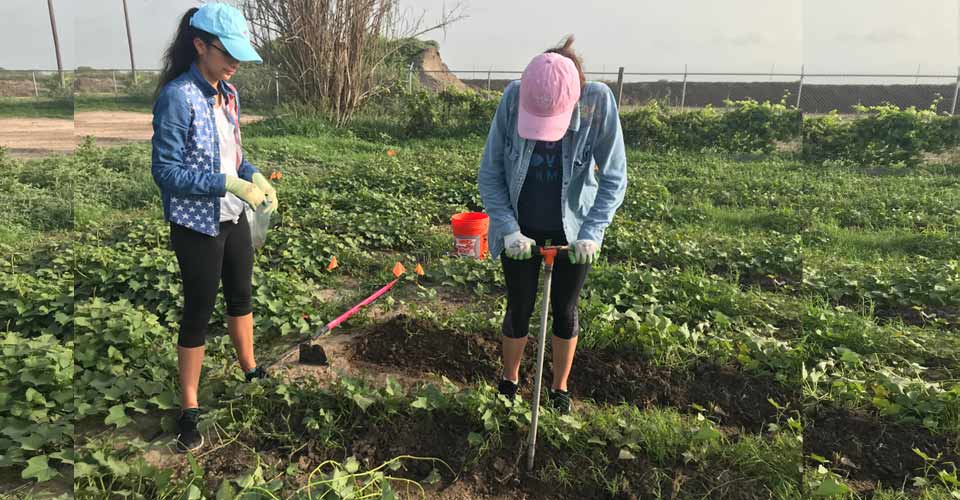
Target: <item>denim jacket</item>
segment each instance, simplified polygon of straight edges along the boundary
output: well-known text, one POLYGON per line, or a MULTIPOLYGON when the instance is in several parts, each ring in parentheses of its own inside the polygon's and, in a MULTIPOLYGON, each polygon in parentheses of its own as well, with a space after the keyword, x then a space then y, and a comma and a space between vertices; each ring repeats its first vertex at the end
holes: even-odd
MULTIPOLYGON (((219 234, 220 200, 226 193, 226 176, 220 172, 219 138, 214 115, 214 106, 217 90, 206 81, 195 65, 191 65, 190 69, 163 87, 153 107, 152 174, 162 194, 164 214, 166 220, 210 236, 219 234)), ((239 126, 239 100, 236 88, 222 80, 219 85, 225 97, 226 115, 236 129, 236 140, 240 145, 239 126)), ((249 182, 258 170, 243 158, 241 154, 237 176, 249 182)))
MULTIPOLYGON (((603 83, 589 82, 584 88, 563 141, 563 182, 561 197, 563 229, 569 243, 585 238, 602 245, 604 233, 623 201, 627 184, 625 148, 615 99, 611 90, 603 83)), ((503 250, 505 236, 519 230, 518 201, 536 141, 523 139, 517 133, 519 97, 519 81, 513 81, 505 89, 489 132, 478 175, 479 190, 484 207, 490 219, 488 234, 491 255, 496 259, 503 250)))

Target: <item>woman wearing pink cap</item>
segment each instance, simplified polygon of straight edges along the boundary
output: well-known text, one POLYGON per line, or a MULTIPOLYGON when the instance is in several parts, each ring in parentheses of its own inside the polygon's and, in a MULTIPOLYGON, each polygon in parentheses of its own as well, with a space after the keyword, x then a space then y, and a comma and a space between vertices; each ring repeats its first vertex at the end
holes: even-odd
POLYGON ((534 245, 570 245, 569 262, 558 258, 553 273, 551 299, 553 314, 553 378, 550 394, 551 406, 565 414, 571 409, 567 380, 573 362, 577 338, 579 296, 589 270, 599 255, 605 230, 623 200, 627 183, 625 151, 615 98, 606 84, 585 81, 579 57, 571 50, 572 35, 560 46, 532 58, 519 81, 511 82, 504 91, 490 129, 479 172, 479 191, 490 219, 489 240, 493 257, 501 256, 509 301, 503 322, 503 372, 498 391, 511 398, 516 395, 521 360, 536 299, 541 257, 532 255, 534 245))

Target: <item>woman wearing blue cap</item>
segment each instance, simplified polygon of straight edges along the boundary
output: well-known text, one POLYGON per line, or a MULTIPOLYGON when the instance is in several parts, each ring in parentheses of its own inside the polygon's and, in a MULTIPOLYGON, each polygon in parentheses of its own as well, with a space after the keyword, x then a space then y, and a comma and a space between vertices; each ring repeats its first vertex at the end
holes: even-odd
POLYGON ((256 364, 253 348, 253 319, 251 306, 253 254, 250 232, 243 203, 256 207, 267 203, 266 210, 271 212, 277 209, 277 193, 264 176, 243 157, 239 125, 238 90, 227 82, 243 61, 263 62, 250 43, 246 20, 237 8, 221 3, 208 3, 199 8, 192 8, 183 16, 172 44, 166 52, 153 113, 152 174, 162 193, 164 216, 171 226, 171 242, 179 264, 184 293, 184 309, 178 337, 179 378, 182 394, 182 411, 178 421, 177 449, 183 453, 203 446, 203 437, 196 428, 200 413, 197 395, 204 351, 205 335, 222 281, 226 301, 228 331, 247 381, 267 376, 256 364))

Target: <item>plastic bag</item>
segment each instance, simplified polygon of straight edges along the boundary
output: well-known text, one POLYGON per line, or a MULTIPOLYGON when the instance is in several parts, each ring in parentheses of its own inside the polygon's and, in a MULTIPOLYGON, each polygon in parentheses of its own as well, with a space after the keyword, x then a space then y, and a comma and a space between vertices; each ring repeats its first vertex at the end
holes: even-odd
POLYGON ((247 205, 245 207, 248 223, 251 233, 251 239, 253 248, 257 249, 263 246, 265 243, 270 223, 271 214, 266 211, 268 205, 263 202, 255 211, 247 205))

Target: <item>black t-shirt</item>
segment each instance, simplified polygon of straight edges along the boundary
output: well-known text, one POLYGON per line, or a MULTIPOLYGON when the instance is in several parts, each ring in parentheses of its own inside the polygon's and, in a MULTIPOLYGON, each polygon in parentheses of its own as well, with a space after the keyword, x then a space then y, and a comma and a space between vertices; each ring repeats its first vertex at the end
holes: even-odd
POLYGON ((563 179, 562 159, 563 155, 562 140, 554 142, 537 141, 532 154, 527 172, 518 201, 519 224, 524 230, 543 232, 563 232, 561 198, 563 179))

